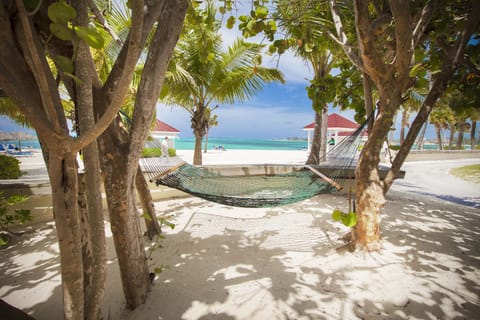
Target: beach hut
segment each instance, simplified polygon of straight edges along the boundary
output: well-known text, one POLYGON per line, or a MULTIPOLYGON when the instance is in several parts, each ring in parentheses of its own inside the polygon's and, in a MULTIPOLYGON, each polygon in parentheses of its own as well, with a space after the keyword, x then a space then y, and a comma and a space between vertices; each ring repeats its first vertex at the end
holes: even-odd
POLYGON ((180 132, 179 130, 166 123, 162 121, 157 119, 155 127, 151 130, 150 135, 156 140, 161 141, 166 137, 168 137, 168 140, 169 148, 174 148, 175 150, 175 139, 179 137, 178 136, 180 132))
MULTIPOLYGON (((358 124, 336 113, 331 113, 328 117, 327 142, 328 141, 330 145, 336 145, 346 137, 351 135, 359 126, 358 124)), ((308 148, 310 151, 312 140, 315 125, 315 121, 303 127, 304 131, 307 131, 307 142, 308 148)))

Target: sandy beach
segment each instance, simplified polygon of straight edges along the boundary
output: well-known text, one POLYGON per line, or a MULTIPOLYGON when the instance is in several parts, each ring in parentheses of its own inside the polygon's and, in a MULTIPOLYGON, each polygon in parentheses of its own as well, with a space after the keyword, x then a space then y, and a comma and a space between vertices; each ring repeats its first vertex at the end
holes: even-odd
MULTIPOLYGON (((348 206, 346 196, 340 194, 322 195, 294 204, 275 208, 251 209, 229 207, 191 197, 156 202, 157 215, 169 217, 176 229, 166 230, 162 248, 154 251, 149 262, 150 267, 167 266, 154 280, 152 290, 146 303, 134 311, 126 311, 111 234, 107 232, 108 260, 108 276, 104 310, 104 318, 128 320, 139 319, 250 319, 475 319, 480 311, 480 185, 463 181, 449 174, 451 168, 480 162, 478 152, 467 156, 452 156, 450 160, 430 160, 436 157, 414 157, 404 165, 405 179, 397 180, 387 195, 388 201, 382 216, 383 249, 378 252, 367 253, 336 250, 344 244, 339 238, 347 232, 347 228, 331 219, 331 212, 335 207, 345 211, 348 206)), ((0 298, 38 319, 62 319, 62 304, 58 249, 53 222, 34 226, 33 232, 17 237, 12 245, 0 251, 0 298)), ((245 164, 266 163, 303 164, 308 156, 306 151, 271 151, 230 150, 226 151, 211 151, 203 155, 204 164, 245 164)), ((40 157, 22 158, 22 168, 28 172, 27 178, 40 179, 44 173, 40 157)), ((191 163, 194 152, 179 150, 177 156, 191 163)))

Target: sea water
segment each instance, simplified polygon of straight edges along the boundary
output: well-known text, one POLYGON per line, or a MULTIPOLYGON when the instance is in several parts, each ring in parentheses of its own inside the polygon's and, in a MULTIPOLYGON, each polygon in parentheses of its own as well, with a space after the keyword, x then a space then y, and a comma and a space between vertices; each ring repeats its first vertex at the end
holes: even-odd
MULTIPOLYGON (((208 149, 213 149, 216 147, 222 146, 226 150, 301 150, 307 148, 307 140, 257 139, 224 138, 212 138, 214 137, 208 139, 208 149)), ((10 141, 0 141, 0 143, 6 146, 10 144, 27 149, 41 149, 40 144, 38 140, 12 140, 10 141)), ((177 138, 175 141, 175 149, 180 150, 194 150, 195 138, 177 138)), ((205 145, 205 139, 202 144, 202 150, 205 145)))

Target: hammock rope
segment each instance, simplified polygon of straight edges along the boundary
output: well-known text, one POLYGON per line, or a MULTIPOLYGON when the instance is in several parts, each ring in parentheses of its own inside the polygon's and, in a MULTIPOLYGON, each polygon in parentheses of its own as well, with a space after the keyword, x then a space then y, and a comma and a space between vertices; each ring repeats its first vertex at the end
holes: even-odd
MULTIPOLYGON (((288 167, 290 171, 282 170, 272 170, 256 174, 238 174, 228 173, 228 168, 223 171, 213 167, 194 166, 174 158, 141 158, 141 165, 145 174, 149 177, 150 181, 160 185, 168 186, 207 200, 232 206, 245 207, 270 207, 284 205, 304 200, 319 194, 336 192, 342 189, 346 181, 354 178, 354 161, 358 158, 361 140, 367 122, 344 139, 328 152, 326 162, 319 166, 284 166, 283 169, 288 167)), ((160 141, 153 139, 149 139, 145 147, 160 148, 160 141)))

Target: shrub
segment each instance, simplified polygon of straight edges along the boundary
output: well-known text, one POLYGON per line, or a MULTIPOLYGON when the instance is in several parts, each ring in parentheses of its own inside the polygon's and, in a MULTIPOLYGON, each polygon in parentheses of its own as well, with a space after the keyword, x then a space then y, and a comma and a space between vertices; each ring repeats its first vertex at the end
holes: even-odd
POLYGON ((20 161, 17 159, 13 157, 5 155, 0 155, 0 179, 15 179, 19 178, 22 174, 21 170, 20 169, 20 161))
POLYGON ((23 224, 28 221, 32 220, 32 216, 30 210, 26 209, 16 209, 12 212, 9 208, 15 205, 21 204, 28 200, 28 195, 13 195, 8 197, 4 196, 2 192, 0 192, 0 246, 4 246, 8 244, 9 235, 14 233, 9 230, 7 226, 14 224, 23 224))
POLYGON ((144 148, 142 152, 142 157, 146 158, 155 157, 160 157, 161 155, 161 150, 158 148, 144 148))
MULTIPOLYGON (((143 158, 160 157, 162 156, 162 153, 160 148, 144 148, 142 152, 142 156, 143 158)), ((172 156, 176 156, 176 150, 172 148, 169 148, 168 150, 169 156, 174 157, 172 156)))

